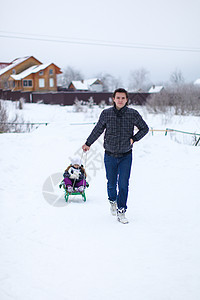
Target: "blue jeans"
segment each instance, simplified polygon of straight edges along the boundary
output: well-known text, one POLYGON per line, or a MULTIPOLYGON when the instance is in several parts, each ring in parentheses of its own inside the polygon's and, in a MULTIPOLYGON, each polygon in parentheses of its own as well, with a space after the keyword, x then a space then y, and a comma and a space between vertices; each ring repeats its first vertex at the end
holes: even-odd
POLYGON ((117 201, 117 205, 119 209, 124 208, 126 211, 127 207, 128 190, 132 161, 132 152, 124 156, 120 157, 116 157, 109 155, 105 152, 104 160, 106 172, 107 181, 107 185, 108 199, 112 201, 117 201), (118 188, 118 194, 117 191, 117 186, 118 188))

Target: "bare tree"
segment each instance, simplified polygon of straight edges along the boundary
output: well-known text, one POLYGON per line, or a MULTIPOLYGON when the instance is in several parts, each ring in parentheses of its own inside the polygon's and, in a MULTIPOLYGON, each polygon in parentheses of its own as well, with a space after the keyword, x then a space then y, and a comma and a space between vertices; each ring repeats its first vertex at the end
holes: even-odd
POLYGON ((149 85, 150 80, 149 79, 149 71, 144 68, 141 68, 130 72, 129 81, 129 90, 139 91, 141 89, 146 90, 148 85, 149 85))
POLYGON ((183 84, 184 84, 185 80, 181 71, 177 69, 175 71, 171 73, 170 78, 170 83, 174 86, 179 86, 183 84))
POLYGON ((151 112, 156 113, 160 113, 169 114, 173 113, 177 115, 194 115, 199 116, 200 114, 200 90, 193 85, 187 84, 183 84, 175 89, 172 87, 170 87, 163 92, 158 94, 154 94, 150 97, 148 98, 147 103, 147 109, 151 112))
POLYGON ((183 84, 183 85, 175 89, 174 95, 176 95, 176 100, 175 98, 174 105, 176 110, 175 112, 176 114, 187 115, 192 114, 190 115, 195 115, 199 116, 200 114, 200 93, 199 91, 194 85, 190 84, 183 84))
POLYGON ((58 78, 58 85, 61 85, 63 87, 68 88, 69 85, 72 81, 77 80, 82 80, 84 76, 83 75, 80 71, 70 66, 66 67, 63 72, 58 78))
POLYGON ((101 81, 103 84, 103 91, 108 92, 112 92, 116 89, 120 87, 122 87, 122 82, 121 78, 117 78, 112 75, 108 73, 98 73, 96 77, 101 80, 101 81))

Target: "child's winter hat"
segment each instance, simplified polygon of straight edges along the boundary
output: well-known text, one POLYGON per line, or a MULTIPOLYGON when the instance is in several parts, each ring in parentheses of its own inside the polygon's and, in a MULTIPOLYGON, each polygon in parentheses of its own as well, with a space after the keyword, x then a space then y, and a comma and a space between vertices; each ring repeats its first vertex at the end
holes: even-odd
POLYGON ((71 164, 73 165, 78 164, 76 165, 81 165, 81 159, 77 157, 71 159, 71 164))

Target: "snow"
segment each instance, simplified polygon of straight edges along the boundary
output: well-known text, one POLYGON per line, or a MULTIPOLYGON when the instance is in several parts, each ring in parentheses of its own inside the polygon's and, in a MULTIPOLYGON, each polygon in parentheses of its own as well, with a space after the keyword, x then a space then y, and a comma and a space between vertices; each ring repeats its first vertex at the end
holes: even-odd
POLYGON ((4 68, 0 69, 0 75, 1 75, 8 71, 16 66, 29 58, 31 56, 26 56, 28 57, 24 57, 16 59, 10 64, 4 68))
POLYGON ((162 86, 155 86, 155 85, 151 87, 149 91, 149 93, 160 93, 164 87, 162 86))
POLYGON ((199 85, 200 83, 200 78, 198 79, 194 82, 195 85, 199 85))
POLYGON ((33 73, 33 71, 37 66, 35 65, 33 66, 32 66, 24 71, 16 75, 11 75, 11 79, 12 78, 15 80, 20 80, 24 78, 33 73))
POLYGON ((85 79, 84 81, 84 85, 85 83, 88 87, 88 88, 95 83, 98 79, 99 78, 93 78, 89 79, 85 79))
POLYGON ((95 82, 99 79, 97 78, 91 78, 93 79, 88 79, 81 81, 72 81, 72 83, 77 90, 93 90, 94 88, 94 90, 98 89, 96 90, 102 91, 102 86, 98 84, 95 84, 95 82))
POLYGON ((50 63, 46 64, 36 65, 30 67, 24 71, 16 75, 11 75, 11 77, 15 80, 20 80, 24 78, 33 73, 36 73, 47 68, 47 67, 52 64, 50 63))
POLYGON ((0 70, 8 66, 10 63, 2 62, 0 62, 0 70))
MULTIPOLYGON (((200 210, 199 194, 200 162, 200 148, 177 142, 162 133, 150 134, 134 145, 134 159, 131 176, 127 215, 129 225, 122 225, 110 214, 106 191, 106 183, 103 159, 102 137, 92 146, 87 156, 86 169, 90 186, 86 191, 87 200, 85 204, 79 196, 72 196, 68 204, 64 202, 63 192, 55 184, 53 192, 59 197, 55 205, 50 205, 43 195, 44 183, 55 174, 62 179, 62 173, 70 161, 70 157, 77 156, 85 140, 93 128, 94 124, 80 125, 75 124, 95 122, 101 110, 96 107, 83 113, 75 113, 72 106, 61 107, 56 105, 26 104, 24 110, 20 111, 25 120, 51 123, 47 126, 41 126, 31 133, 0 134, 0 176, 1 180, 0 193, 0 299, 31 300, 108 300, 112 299, 159 300, 198 300, 200 292, 200 262, 199 258, 200 210)), ((149 125, 154 128, 177 127, 199 132, 199 122, 193 117, 172 118, 164 125, 161 117, 148 114, 142 107, 137 108, 149 125)), ((9 102, 10 109, 15 103, 9 102)))
POLYGON ((76 90, 88 90, 88 88, 86 84, 85 84, 81 81, 72 81, 72 83, 76 90))

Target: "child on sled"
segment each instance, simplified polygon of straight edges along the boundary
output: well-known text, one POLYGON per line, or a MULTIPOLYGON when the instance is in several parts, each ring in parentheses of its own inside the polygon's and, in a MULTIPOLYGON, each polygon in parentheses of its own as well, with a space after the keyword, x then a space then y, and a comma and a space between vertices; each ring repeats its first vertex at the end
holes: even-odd
POLYGON ((79 158, 75 158, 73 159, 72 159, 71 163, 66 169, 63 175, 64 179, 63 182, 65 186, 65 189, 70 193, 74 192, 78 192, 82 193, 84 190, 86 186, 86 173, 84 168, 83 167, 79 158))

